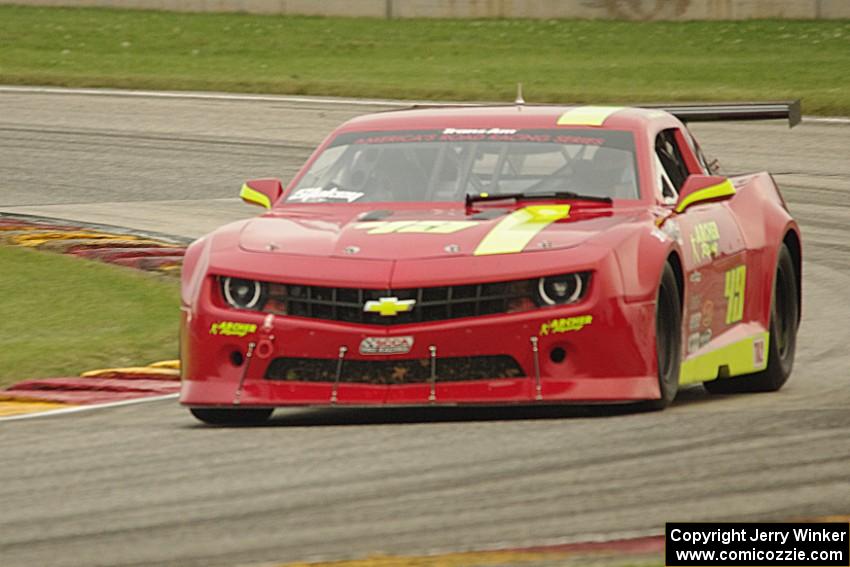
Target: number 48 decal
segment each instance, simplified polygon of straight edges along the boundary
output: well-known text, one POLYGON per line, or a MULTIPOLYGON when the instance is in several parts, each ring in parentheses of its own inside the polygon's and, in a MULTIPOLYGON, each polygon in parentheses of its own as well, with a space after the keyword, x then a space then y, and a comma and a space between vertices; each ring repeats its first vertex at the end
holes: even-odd
POLYGON ((725 296, 727 301, 726 324, 734 323, 741 320, 743 315, 745 296, 746 274, 746 266, 742 265, 725 272, 725 296))

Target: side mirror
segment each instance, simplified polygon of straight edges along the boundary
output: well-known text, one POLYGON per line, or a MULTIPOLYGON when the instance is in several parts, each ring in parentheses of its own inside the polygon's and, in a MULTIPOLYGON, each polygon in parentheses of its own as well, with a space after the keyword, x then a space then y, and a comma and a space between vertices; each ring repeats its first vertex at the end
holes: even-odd
POLYGON ((677 202, 675 206, 675 212, 681 213, 691 206, 699 203, 729 198, 735 194, 735 188, 727 178, 719 176, 712 176, 697 174, 693 174, 686 179, 679 193, 677 202))
POLYGON ((243 201, 247 203, 261 206, 267 209, 271 209, 273 203, 282 195, 283 191, 282 185, 280 179, 259 179, 255 180, 250 180, 243 184, 239 194, 243 201))

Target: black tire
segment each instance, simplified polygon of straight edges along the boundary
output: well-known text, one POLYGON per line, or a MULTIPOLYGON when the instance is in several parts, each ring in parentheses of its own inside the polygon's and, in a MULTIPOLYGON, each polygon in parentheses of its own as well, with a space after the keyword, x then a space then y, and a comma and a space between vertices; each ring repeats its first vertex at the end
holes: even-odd
POLYGON ((273 408, 240 408, 236 409, 224 408, 191 408, 190 411, 195 418, 205 423, 213 425, 258 425, 266 422, 273 412, 273 408))
POLYGON ((706 390, 714 394, 723 394, 777 391, 783 386, 790 376, 793 366, 796 347, 796 338, 799 320, 799 312, 797 278, 791 255, 784 243, 779 250, 772 299, 769 329, 770 335, 768 350, 768 363, 765 371, 731 378, 715 380, 703 383, 706 390))
POLYGON ((656 353, 658 364, 658 377, 660 392, 660 398, 656 400, 651 400, 643 404, 648 410, 661 410, 668 406, 675 398, 678 391, 681 360, 682 332, 682 322, 681 306, 678 285, 675 274, 671 266, 668 262, 664 268, 657 293, 655 325, 656 343, 656 353))

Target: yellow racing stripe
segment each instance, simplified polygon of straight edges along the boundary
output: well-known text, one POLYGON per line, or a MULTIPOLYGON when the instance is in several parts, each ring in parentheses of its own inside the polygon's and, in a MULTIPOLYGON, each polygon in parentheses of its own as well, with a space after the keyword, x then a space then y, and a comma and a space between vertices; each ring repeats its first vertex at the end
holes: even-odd
POLYGON ((569 110, 560 116, 557 122, 557 126, 602 126, 607 118, 625 107, 589 106, 581 106, 569 110))
POLYGON ((501 220, 482 240, 474 251, 474 255, 483 255, 504 254, 521 252, 533 238, 553 222, 568 217, 570 205, 535 205, 525 207, 514 212, 501 220))
POLYGON ((722 197, 735 195, 736 191, 734 186, 729 179, 719 184, 710 186, 696 191, 688 195, 677 205, 675 209, 677 213, 681 213, 689 206, 697 202, 716 199, 722 197))
POLYGON ((262 193, 252 188, 244 183, 240 191, 240 197, 246 202, 259 205, 270 210, 271 204, 269 197, 262 193))
POLYGON ((720 367, 726 366, 730 377, 758 372, 764 370, 767 365, 769 341, 769 332, 761 332, 752 336, 718 348, 710 352, 694 356, 682 362, 680 373, 680 384, 687 384, 708 381, 717 378, 720 367), (757 356, 756 348, 761 349, 761 355, 757 356))

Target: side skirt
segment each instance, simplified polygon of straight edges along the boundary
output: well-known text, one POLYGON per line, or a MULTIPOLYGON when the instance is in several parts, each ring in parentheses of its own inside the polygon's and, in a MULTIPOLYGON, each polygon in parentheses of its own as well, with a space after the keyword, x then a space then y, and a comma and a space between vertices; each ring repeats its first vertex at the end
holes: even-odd
POLYGON ((754 332, 754 328, 763 329, 760 325, 753 324, 742 327, 743 333, 734 333, 737 336, 725 344, 718 346, 707 352, 697 351, 681 363, 680 384, 684 385, 737 376, 763 371, 767 367, 768 351, 770 336, 769 332, 761 330, 754 332))

